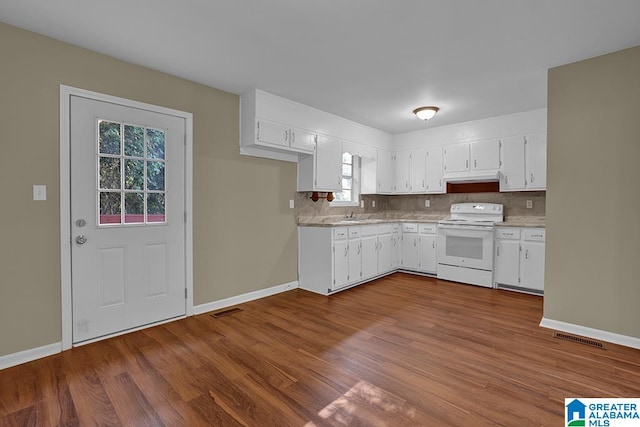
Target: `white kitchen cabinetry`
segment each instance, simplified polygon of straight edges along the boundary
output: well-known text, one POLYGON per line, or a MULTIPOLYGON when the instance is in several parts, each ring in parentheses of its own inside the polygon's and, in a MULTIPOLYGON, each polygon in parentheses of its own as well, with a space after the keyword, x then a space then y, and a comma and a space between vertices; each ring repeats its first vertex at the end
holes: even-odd
POLYGON ((355 282, 361 280, 362 274, 362 263, 360 231, 360 227, 348 227, 348 276, 347 278, 348 282, 355 282))
POLYGON ((448 174, 460 172, 465 172, 469 171, 469 143, 462 143, 460 144, 453 144, 444 147, 444 173, 448 174))
POLYGON ((500 191, 517 191, 525 189, 525 141, 524 137, 510 137, 501 139, 500 148, 501 167, 500 186, 500 191))
POLYGON ((526 172, 525 176, 526 188, 529 190, 546 190, 546 133, 544 134, 536 134, 525 137, 525 168, 526 172))
POLYGON ((316 145, 315 155, 301 156, 298 165, 298 191, 326 191, 330 192, 342 190, 342 143, 338 139, 322 135, 318 135, 316 145))
POLYGON ((545 229, 522 229, 522 239, 520 259, 520 276, 521 274, 520 286, 526 289, 530 289, 542 292, 544 288, 545 252, 545 229))
POLYGON ((383 150, 378 150, 377 171, 377 193, 384 194, 393 194, 396 190, 395 179, 396 181, 396 156, 394 152, 383 150))
POLYGON ((413 223, 402 224, 402 268, 412 270, 419 270, 419 252, 418 225, 413 223))
POLYGON ((362 263, 362 274, 361 279, 366 280, 377 275, 378 273, 378 247, 377 226, 373 225, 374 226, 361 226, 361 233, 362 263))
POLYGON ((266 147, 283 148, 305 154, 313 154, 316 143, 316 134, 303 130, 265 120, 257 119, 256 143, 266 147))
POLYGON ((539 228, 496 227, 496 236, 494 270, 494 281, 498 287, 540 294, 544 291, 544 283, 545 229, 539 228))
POLYGON ((396 193, 405 194, 410 193, 411 183, 411 171, 410 167, 411 157, 411 151, 399 151, 401 152, 396 152, 395 157, 396 161, 395 162, 396 176, 395 181, 396 193))
POLYGON ((396 170, 396 194, 422 193, 426 193, 426 154, 425 150, 414 150, 412 151, 400 151, 395 154, 396 160, 395 164, 396 170))
POLYGON ((420 271, 429 273, 436 274, 437 270, 437 224, 419 224, 419 261, 418 268, 420 271))
POLYGON ((546 133, 531 134, 532 135, 503 138, 500 145, 501 168, 500 191, 523 191, 546 190, 546 133))
POLYGON ((443 147, 431 147, 426 150, 426 193, 445 193, 445 188, 443 182, 444 165, 443 162, 443 147))
POLYGON ((377 246, 378 254, 378 274, 386 273, 391 271, 394 269, 393 262, 393 247, 392 236, 393 224, 384 224, 378 226, 378 248, 377 246))
POLYGON ((391 269, 396 269, 400 267, 402 263, 402 235, 401 228, 400 224, 392 224, 392 232, 391 236, 392 244, 391 254, 392 258, 392 262, 391 269))
POLYGON ((471 152, 471 162, 470 167, 472 171, 498 170, 500 166, 500 141, 496 139, 496 140, 483 141, 475 142, 470 144, 471 152))

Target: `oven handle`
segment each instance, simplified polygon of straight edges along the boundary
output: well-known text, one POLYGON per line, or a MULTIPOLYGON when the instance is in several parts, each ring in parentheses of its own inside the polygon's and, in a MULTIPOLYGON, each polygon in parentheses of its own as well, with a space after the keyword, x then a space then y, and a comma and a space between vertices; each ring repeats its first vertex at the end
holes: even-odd
POLYGON ((460 230, 473 230, 488 231, 492 231, 494 227, 490 226, 465 225, 460 226, 456 225, 438 225, 438 229, 460 230))

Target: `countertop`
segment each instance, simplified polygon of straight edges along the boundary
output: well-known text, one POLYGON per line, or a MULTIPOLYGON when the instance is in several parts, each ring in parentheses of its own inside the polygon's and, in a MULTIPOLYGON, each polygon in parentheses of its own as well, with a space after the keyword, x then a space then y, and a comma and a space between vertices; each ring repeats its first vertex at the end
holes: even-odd
MULTIPOLYGON (((298 226, 313 227, 343 227, 376 224, 393 223, 435 223, 441 220, 448 219, 450 215, 446 214, 417 215, 415 214, 401 214, 383 217, 372 215, 367 216, 363 215, 352 218, 347 218, 340 216, 330 216, 298 217, 298 226)), ((507 227, 523 227, 544 228, 546 217, 532 216, 513 216, 506 218, 504 222, 497 223, 496 226, 507 227)))

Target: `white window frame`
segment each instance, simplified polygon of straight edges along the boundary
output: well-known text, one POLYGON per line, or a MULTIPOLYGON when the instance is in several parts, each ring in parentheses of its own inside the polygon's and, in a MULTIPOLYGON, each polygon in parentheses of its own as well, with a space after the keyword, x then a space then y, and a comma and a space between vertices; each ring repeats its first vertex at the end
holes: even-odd
POLYGON ((352 164, 353 168, 352 173, 352 177, 351 201, 343 201, 335 200, 329 203, 331 207, 358 207, 360 204, 360 192, 361 178, 360 174, 361 168, 360 164, 361 162, 360 156, 352 153, 352 164))

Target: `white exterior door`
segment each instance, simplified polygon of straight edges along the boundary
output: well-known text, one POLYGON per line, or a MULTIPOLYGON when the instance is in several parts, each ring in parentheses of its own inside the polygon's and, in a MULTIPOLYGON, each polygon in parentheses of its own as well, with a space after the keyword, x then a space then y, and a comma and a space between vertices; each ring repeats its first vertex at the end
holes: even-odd
POLYGON ((71 215, 72 341, 78 343, 180 316, 186 315, 185 232, 185 140, 186 124, 184 118, 73 95, 70 102, 71 215))

